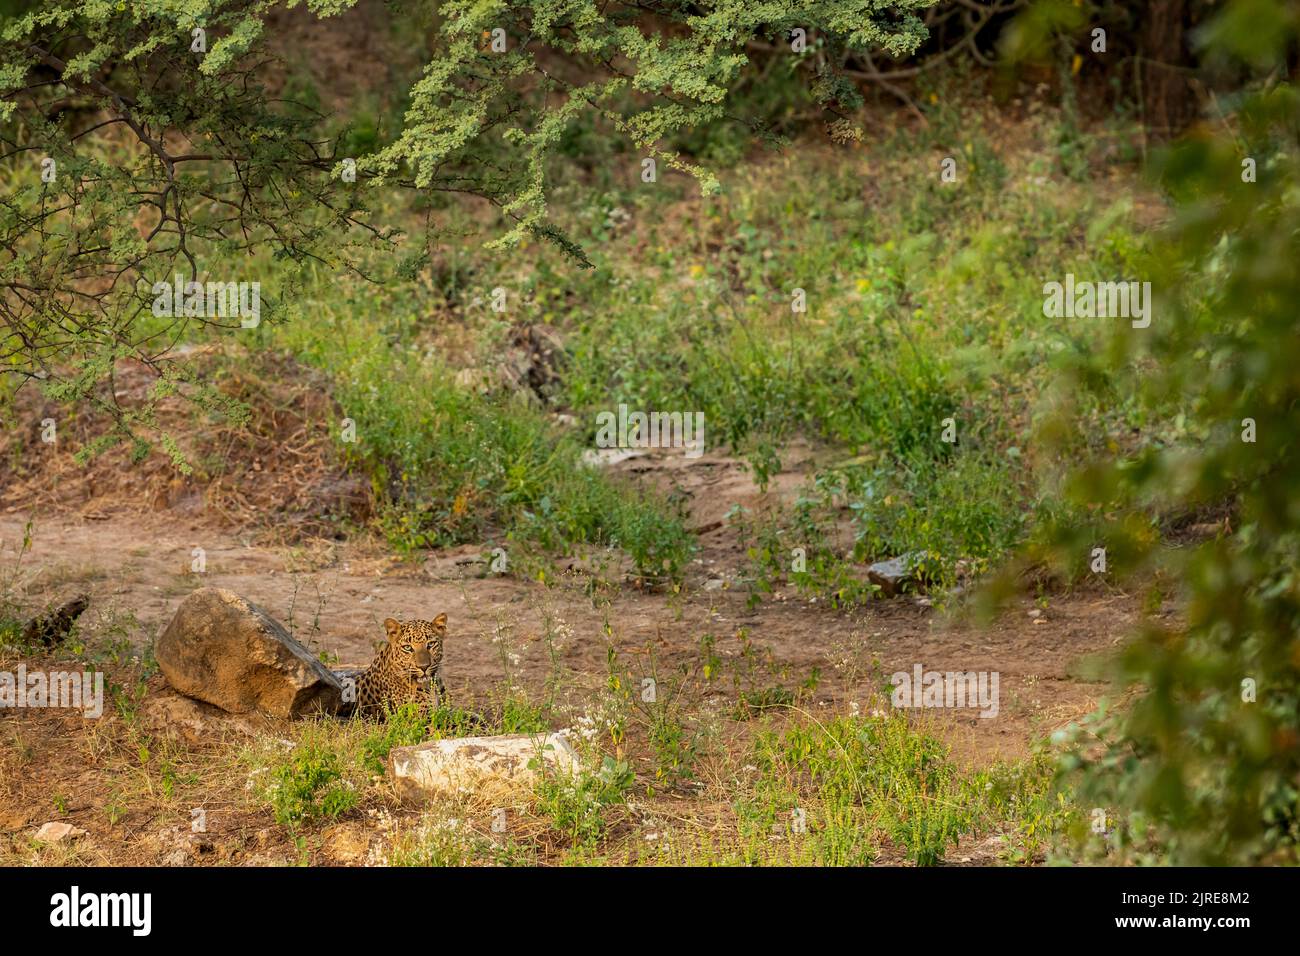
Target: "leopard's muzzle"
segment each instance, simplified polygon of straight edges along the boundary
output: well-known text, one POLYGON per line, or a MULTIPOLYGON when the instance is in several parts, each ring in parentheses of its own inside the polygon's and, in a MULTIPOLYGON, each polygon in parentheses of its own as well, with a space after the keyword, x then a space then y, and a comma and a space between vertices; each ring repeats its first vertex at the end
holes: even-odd
POLYGON ((434 663, 428 649, 420 648, 415 651, 412 656, 412 662, 409 672, 411 679, 416 683, 422 685, 428 684, 433 678, 435 671, 434 663))

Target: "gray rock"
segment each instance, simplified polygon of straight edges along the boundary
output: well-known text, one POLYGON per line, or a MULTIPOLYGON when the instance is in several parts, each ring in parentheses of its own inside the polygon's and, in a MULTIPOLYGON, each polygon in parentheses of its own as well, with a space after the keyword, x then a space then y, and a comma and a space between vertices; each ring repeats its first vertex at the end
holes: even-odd
POLYGON ((922 556, 915 551, 886 560, 874 563, 867 568, 868 580, 880 587, 885 596, 892 597, 920 584, 920 580, 914 571, 922 556))
POLYGON ((193 592, 182 603, 155 646, 155 656, 168 683, 179 692, 214 705, 231 713, 259 712, 276 717, 297 717, 309 714, 336 713, 342 702, 342 686, 335 676, 263 610, 227 589, 207 587, 193 592))

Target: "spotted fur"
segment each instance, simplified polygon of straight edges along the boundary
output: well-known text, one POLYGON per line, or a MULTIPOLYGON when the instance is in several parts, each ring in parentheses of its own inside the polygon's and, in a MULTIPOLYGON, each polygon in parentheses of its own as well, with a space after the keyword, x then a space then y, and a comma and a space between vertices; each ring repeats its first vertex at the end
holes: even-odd
POLYGON ((446 633, 447 616, 444 612, 431 621, 418 620, 402 622, 389 618, 384 623, 388 640, 366 670, 355 676, 355 706, 353 713, 358 716, 382 716, 386 711, 412 701, 420 703, 422 710, 444 702, 446 694, 440 671, 443 658, 443 640, 446 633))

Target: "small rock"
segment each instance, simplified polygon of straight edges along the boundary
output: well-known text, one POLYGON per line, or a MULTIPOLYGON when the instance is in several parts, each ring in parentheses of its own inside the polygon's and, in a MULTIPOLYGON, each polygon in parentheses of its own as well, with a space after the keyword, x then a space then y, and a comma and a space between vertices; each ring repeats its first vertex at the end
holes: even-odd
POLYGON ((178 847, 173 849, 164 855, 160 861, 161 865, 169 867, 184 867, 190 865, 190 857, 186 850, 178 847))
POLYGON ((199 838, 194 834, 188 831, 183 831, 177 826, 172 826, 160 830, 154 839, 160 848, 159 852, 164 854, 163 861, 165 865, 187 865, 190 858, 199 855, 195 845, 199 838))
POLYGON ((634 448, 598 448, 596 449, 584 449, 582 456, 583 462, 594 467, 606 467, 618 464, 624 461, 646 456, 646 451, 634 448))
POLYGON ((83 836, 87 835, 87 831, 65 822, 52 821, 43 824, 35 834, 35 840, 46 843, 58 843, 68 840, 74 840, 83 836))
POLYGON ((500 793, 529 786, 535 781, 538 771, 529 765, 536 757, 556 772, 571 773, 579 768, 578 755, 563 736, 553 733, 544 737, 524 734, 437 740, 414 746, 393 748, 388 757, 388 772, 401 798, 422 801, 437 796, 449 796, 471 791, 500 793))
POLYGON ((493 367, 502 380, 502 384, 512 388, 527 398, 548 404, 560 387, 563 370, 568 364, 568 355, 557 330, 547 325, 538 323, 518 326, 511 330, 508 346, 495 357, 493 367))
POLYGON ((168 683, 180 692, 234 713, 260 712, 277 717, 294 717, 318 713, 337 713, 342 702, 342 686, 336 677, 263 610, 227 589, 204 587, 186 597, 155 645, 155 656, 168 683))
POLYGON ((713 591, 722 589, 725 582, 721 579, 711 579, 705 582, 704 589, 706 591, 713 591))
POLYGON ((485 393, 489 392, 500 385, 501 376, 493 370, 474 367, 460 369, 456 374, 454 380, 456 385, 460 388, 485 393))
POLYGON ((921 557, 920 553, 912 552, 883 561, 873 563, 867 569, 868 579, 879 587, 885 596, 892 597, 920 582, 914 571, 921 557))

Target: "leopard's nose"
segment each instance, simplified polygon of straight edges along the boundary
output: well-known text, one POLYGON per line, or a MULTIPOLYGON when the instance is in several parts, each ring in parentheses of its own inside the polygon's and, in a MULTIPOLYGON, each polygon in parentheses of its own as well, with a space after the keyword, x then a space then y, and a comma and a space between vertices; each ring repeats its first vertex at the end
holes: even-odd
POLYGON ((416 666, 426 671, 432 664, 432 659, 427 649, 420 648, 414 653, 413 660, 416 666))

